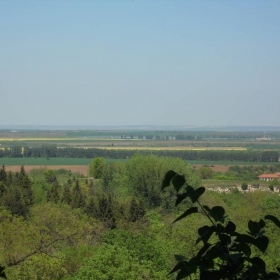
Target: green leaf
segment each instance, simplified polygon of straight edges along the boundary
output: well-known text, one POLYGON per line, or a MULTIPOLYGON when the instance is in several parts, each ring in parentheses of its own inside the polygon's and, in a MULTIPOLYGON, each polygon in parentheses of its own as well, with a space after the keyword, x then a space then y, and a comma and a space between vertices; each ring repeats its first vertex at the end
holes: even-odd
POLYGON ((260 271, 265 271, 266 269, 266 265, 264 261, 260 258, 259 257, 255 257, 248 260, 253 264, 254 265, 255 265, 259 272, 260 271))
POLYGON ((265 232, 263 229, 262 231, 258 232, 256 236, 257 237, 263 237, 265 232))
POLYGON ((221 233, 225 231, 225 229, 221 224, 217 224, 217 231, 216 229, 217 233, 221 233))
POLYGON ((243 271, 244 266, 244 262, 240 262, 242 263, 238 265, 234 272, 235 275, 239 275, 237 274, 241 273, 242 269, 243 271))
POLYGON ((274 272, 271 272, 267 274, 267 279, 274 280, 278 280, 280 277, 280 275, 279 274, 274 272))
POLYGON ((188 193, 186 192, 182 194, 177 194, 177 197, 175 205, 176 206, 181 203, 184 199, 188 197, 188 193))
POLYGON ((222 220, 225 213, 225 211, 223 207, 219 206, 214 206, 210 211, 209 213, 212 218, 215 218, 213 219, 217 222, 222 220))
POLYGON ((174 187, 177 192, 178 193, 181 188, 185 183, 186 181, 185 182, 185 177, 181 175, 177 174, 172 178, 172 183, 174 187))
POLYGON ((265 223, 263 219, 260 219, 259 224, 258 222, 259 226, 259 230, 261 230, 264 226, 265 228, 265 223))
POLYGON ((197 254, 197 257, 200 258, 201 258, 204 253, 210 248, 211 244, 210 244, 206 242, 203 246, 199 251, 197 254))
POLYGON ((266 214, 265 219, 271 220, 277 227, 280 227, 280 223, 279 219, 272 215, 267 215, 266 214))
POLYGON ((198 229, 198 233, 201 237, 202 236, 208 233, 210 229, 210 227, 206 225, 207 226, 203 226, 198 229))
POLYGON ((248 228, 252 236, 255 236, 259 231, 259 223, 257 222, 255 222, 251 220, 249 220, 248 224, 248 228))
POLYGON ((231 261, 236 265, 239 263, 243 256, 243 254, 239 253, 235 253, 237 254, 231 254, 228 256, 231 261))
POLYGON ((235 233, 234 235, 233 233, 233 236, 237 236, 238 237, 234 240, 237 242, 244 242, 250 244, 254 244, 255 240, 252 236, 244 234, 239 234, 235 233))
POLYGON ((222 250, 221 249, 221 244, 222 243, 218 242, 208 250, 206 254, 206 258, 208 258, 213 259, 213 260, 217 258, 222 254, 223 254, 222 250))
POLYGON ((164 180, 163 179, 161 190, 162 190, 170 185, 170 183, 172 179, 177 173, 175 171, 171 170, 169 170, 166 174, 164 180))
POLYGON ((186 191, 191 199, 192 203, 193 202, 197 201, 195 199, 195 192, 194 188, 188 185, 186 189, 186 191))
POLYGON ((173 223, 174 223, 194 213, 198 213, 198 207, 192 207, 190 208, 177 218, 173 223))
POLYGON ((201 236, 196 240, 196 244, 197 244, 201 241, 203 241, 204 244, 206 244, 211 236, 214 232, 215 231, 215 227, 214 226, 208 227, 210 226, 204 226, 198 229, 198 234, 201 236))
POLYGON ((200 275, 200 280, 207 280, 214 279, 212 280, 219 279, 223 279, 222 277, 222 275, 223 277, 222 272, 218 271, 202 271, 200 275))
POLYGON ((251 253, 251 249, 249 245, 246 243, 243 242, 239 243, 235 243, 230 249, 231 252, 240 252, 244 253, 247 257, 250 257, 251 253))
POLYGON ((175 272, 184 268, 184 267, 188 267, 188 262, 186 261, 181 261, 183 262, 178 262, 175 266, 168 274, 169 275, 175 272))
POLYGON ((225 232, 229 234, 233 234, 231 233, 235 232, 236 228, 236 226, 233 222, 229 221, 225 228, 225 232))
POLYGON ((202 260, 199 265, 200 267, 200 271, 211 270, 215 269, 214 268, 214 261, 210 259, 205 259, 207 258, 203 257, 202 260))
POLYGON ((228 244, 232 243, 231 242, 231 237, 225 234, 219 234, 219 238, 221 241, 222 242, 228 244))
POLYGON ((188 262, 187 261, 179 262, 172 271, 171 273, 176 272, 174 271, 180 270, 177 275, 176 280, 179 279, 183 279, 192 274, 193 273, 195 273, 197 269, 197 259, 198 258, 194 257, 188 262))
POLYGON ((189 269, 183 269, 181 270, 180 270, 176 278, 176 280, 180 280, 185 278, 191 274, 193 272, 189 269))
POLYGON ((203 209, 209 213, 211 209, 206 205, 201 206, 203 207, 203 209))
POLYGON ((258 237, 258 238, 254 240, 253 245, 254 245, 260 250, 264 253, 267 248, 269 243, 269 239, 265 236, 262 237, 258 237))
POLYGON ((187 261, 186 260, 186 258, 184 256, 175 254, 175 258, 177 262, 187 261))
POLYGON ((193 203, 197 201, 201 195, 205 192, 205 188, 204 187, 200 187, 196 189, 193 196, 192 201, 193 203))
POLYGON ((1 267, 0 265, 0 277, 4 279, 7 279, 6 275, 4 269, 5 271, 5 267, 1 267))

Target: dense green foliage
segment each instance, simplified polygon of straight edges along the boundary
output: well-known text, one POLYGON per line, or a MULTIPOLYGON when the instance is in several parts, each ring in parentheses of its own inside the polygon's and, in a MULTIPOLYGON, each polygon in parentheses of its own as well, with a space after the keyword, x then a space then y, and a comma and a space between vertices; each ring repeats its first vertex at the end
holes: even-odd
MULTIPOLYGON (((106 162, 100 165, 100 179, 86 178, 62 169, 57 171, 41 169, 34 170, 27 175, 23 167, 19 173, 6 172, 5 167, 0 167, 0 267, 4 267, 8 279, 16 280, 39 279, 49 280, 62 279, 160 279, 176 279, 174 275, 167 275, 170 268, 175 265, 173 255, 183 255, 190 259, 199 249, 195 244, 197 237, 197 229, 207 223, 207 219, 204 215, 198 219, 195 215, 171 225, 172 220, 184 213, 186 207, 192 206, 190 201, 183 201, 178 207, 174 206, 177 195, 176 190, 168 187, 161 193, 161 183, 167 171, 171 169, 186 176, 188 184, 200 188, 202 181, 198 172, 181 159, 138 154, 123 162, 106 162)), ((224 206, 230 220, 237 220, 240 231, 246 234, 248 219, 258 220, 268 214, 280 217, 279 195, 271 192, 263 193, 258 192, 243 194, 235 190, 230 195, 207 191, 201 198, 203 203, 212 207, 218 205, 224 206)), ((274 270, 280 262, 280 243, 277 229, 270 223, 265 231, 271 242, 265 254, 260 253, 267 265, 267 270, 274 270)))

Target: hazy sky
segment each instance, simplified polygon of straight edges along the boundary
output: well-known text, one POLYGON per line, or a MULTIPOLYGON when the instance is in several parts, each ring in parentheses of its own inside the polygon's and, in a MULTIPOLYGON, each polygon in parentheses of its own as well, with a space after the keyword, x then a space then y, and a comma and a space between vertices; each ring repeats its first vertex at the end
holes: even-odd
POLYGON ((106 1, 66 0, 23 1, 0 0, 0 125, 141 125, 280 125, 280 1, 235 0, 221 1, 171 1, 117 0, 106 1))

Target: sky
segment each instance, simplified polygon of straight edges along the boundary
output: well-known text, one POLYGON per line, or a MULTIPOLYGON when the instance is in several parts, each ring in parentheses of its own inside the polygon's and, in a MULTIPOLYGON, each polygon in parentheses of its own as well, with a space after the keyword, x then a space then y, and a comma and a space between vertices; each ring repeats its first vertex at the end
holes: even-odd
POLYGON ((280 126, 280 0, 212 1, 117 0, 96 1, 84 0, 21 0, 0 0, 0 125, 169 125, 226 126, 231 125, 280 126))

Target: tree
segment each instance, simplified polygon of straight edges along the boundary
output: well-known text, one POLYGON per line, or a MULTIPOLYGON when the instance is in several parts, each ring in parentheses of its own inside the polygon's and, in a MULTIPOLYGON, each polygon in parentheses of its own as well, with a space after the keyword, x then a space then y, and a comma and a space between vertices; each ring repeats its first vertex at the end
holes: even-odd
POLYGON ((12 187, 14 188, 10 188, 8 192, 7 191, 3 197, 3 204, 13 215, 17 215, 25 217, 27 217, 28 213, 29 213, 29 209, 28 205, 25 204, 20 190, 18 187, 12 187))
POLYGON ((69 186, 68 181, 64 187, 62 196, 61 201, 63 203, 70 205, 72 200, 70 189, 70 184, 69 186))
MULTIPOLYGON (((247 234, 243 234, 236 231, 236 225, 231 221, 226 220, 225 211, 223 207, 217 206, 210 208, 206 205, 202 205, 199 199, 205 191, 205 187, 200 187, 196 189, 186 183, 185 178, 172 170, 169 170, 166 174, 162 184, 162 190, 172 184, 176 191, 177 195, 176 206, 186 199, 190 199, 193 205, 195 204, 198 206, 192 206, 177 218, 174 222, 178 221, 194 214, 199 214, 205 216, 209 221, 209 225, 204 225, 198 229, 198 238, 195 245, 202 244, 197 254, 188 259, 181 255, 175 255, 177 264, 170 273, 178 272, 176 280, 187 278, 192 279, 191 276, 199 274, 199 280, 210 279, 216 280, 223 279, 246 279, 250 280, 259 279, 279 279, 280 275, 280 267, 277 267, 278 272, 266 272, 266 264, 258 252, 265 252, 269 243, 269 239, 265 235, 264 229, 266 225, 265 221, 261 218, 259 222, 249 220, 247 234), (259 250, 254 255, 253 247, 259 250)), ((272 221, 278 227, 280 227, 280 223, 279 219, 271 215, 266 215, 264 219, 272 221)))
POLYGON ((0 182, 6 183, 7 177, 6 170, 5 172, 5 167, 3 164, 2 167, 0 170, 0 182))
POLYGON ((212 178, 212 174, 213 172, 211 168, 207 166, 203 166, 198 169, 198 173, 202 179, 210 179, 212 178))
POLYGON ((85 198, 81 190, 80 183, 79 185, 79 180, 76 180, 76 182, 72 192, 72 207, 75 208, 84 208, 85 206, 85 198))
POLYGON ((46 181, 46 182, 50 183, 54 183, 57 182, 57 179, 54 171, 50 169, 44 172, 44 173, 46 181))
POLYGON ((89 216, 95 218, 96 216, 96 208, 93 198, 91 198, 85 209, 85 213, 89 216))
POLYGON ((140 201, 138 204, 135 198, 134 196, 131 201, 129 212, 129 221, 134 222, 135 222, 140 219, 144 216, 146 211, 145 210, 144 204, 140 201))
MULTIPOLYGON (((164 157, 160 157, 152 155, 147 155, 135 154, 126 164, 126 174, 128 178, 128 183, 130 188, 134 191, 136 196, 142 198, 146 204, 150 208, 156 207, 160 205, 163 199, 163 196, 160 190, 160 185, 165 173, 170 169, 173 168, 178 172, 185 175, 188 179, 188 183, 194 185, 199 185, 201 180, 188 164, 183 160, 178 158, 164 157)), ((171 198, 174 192, 170 191, 169 199, 171 198)))
POLYGON ((102 175, 101 177, 103 181, 104 187, 108 188, 110 183, 113 179, 117 172, 118 174, 121 173, 122 173, 124 169, 124 164, 120 162, 111 162, 107 163, 103 166, 102 175))
POLYGON ((96 179, 101 179, 104 166, 105 166, 105 159, 102 157, 97 157, 93 159, 89 170, 90 174, 96 179))
POLYGON ((53 183, 51 188, 47 193, 47 202, 49 202, 58 203, 60 200, 59 188, 59 184, 57 183, 53 183))
POLYGON ((98 220, 102 221, 106 223, 108 227, 112 229, 116 227, 115 220, 115 218, 113 208, 113 201, 111 195, 103 193, 102 194, 102 195, 98 197, 98 201, 97 216, 98 220))

